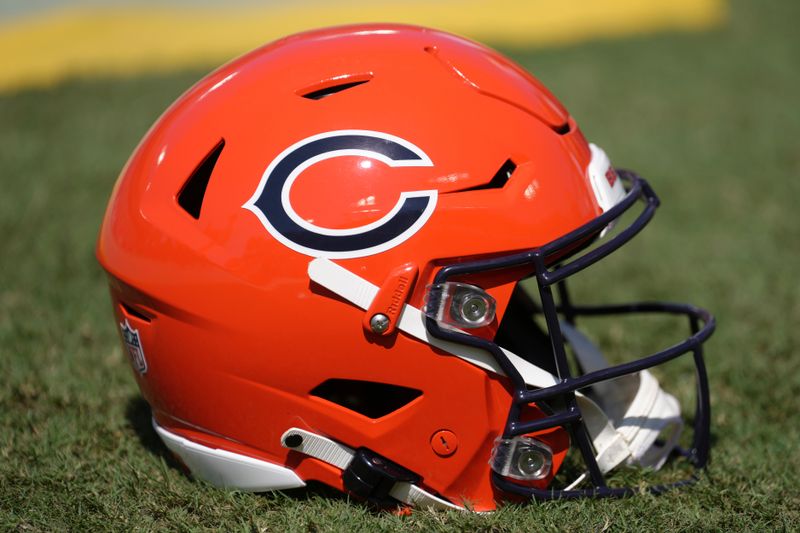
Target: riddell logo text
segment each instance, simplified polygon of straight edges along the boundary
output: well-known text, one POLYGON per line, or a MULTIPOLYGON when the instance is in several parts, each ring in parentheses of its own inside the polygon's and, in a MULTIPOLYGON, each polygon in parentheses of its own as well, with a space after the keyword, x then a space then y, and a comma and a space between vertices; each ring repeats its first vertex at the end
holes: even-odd
POLYGON ((609 167, 605 174, 605 176, 610 186, 613 187, 616 182, 617 178, 617 174, 613 168, 609 167))
POLYGON ((402 276, 397 279, 397 284, 391 298, 391 302, 387 309, 387 313, 391 315, 398 315, 405 300, 405 296, 408 286, 408 277, 402 276))

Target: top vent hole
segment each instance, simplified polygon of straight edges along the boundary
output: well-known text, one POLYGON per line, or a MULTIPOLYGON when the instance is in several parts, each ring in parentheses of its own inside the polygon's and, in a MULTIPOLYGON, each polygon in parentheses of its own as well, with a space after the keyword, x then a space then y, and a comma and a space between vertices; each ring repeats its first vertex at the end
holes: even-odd
POLYGON ((365 83, 371 80, 371 74, 364 76, 349 76, 345 78, 339 77, 333 80, 329 80, 321 85, 317 84, 311 87, 298 91, 299 95, 305 98, 313 100, 320 100, 332 95, 352 88, 365 83))

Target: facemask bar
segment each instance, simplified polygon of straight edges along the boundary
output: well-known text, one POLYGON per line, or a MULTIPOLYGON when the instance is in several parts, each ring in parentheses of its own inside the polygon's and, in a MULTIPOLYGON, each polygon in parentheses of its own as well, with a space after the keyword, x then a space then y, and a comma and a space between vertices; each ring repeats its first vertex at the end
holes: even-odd
MULTIPOLYGON (((571 305, 562 281, 605 257, 629 241, 649 222, 659 204, 659 200, 646 181, 630 171, 617 171, 628 187, 628 192, 620 202, 598 217, 560 238, 537 249, 503 257, 445 266, 437 274, 433 283, 445 283, 452 277, 528 265, 533 265, 560 383, 548 387, 530 391, 521 375, 499 346, 493 342, 458 331, 442 327, 431 317, 426 318, 426 326, 430 334, 441 339, 475 346, 491 353, 514 386, 513 401, 502 437, 506 439, 560 426, 565 427, 582 455, 592 488, 575 490, 541 489, 521 485, 492 472, 493 484, 503 491, 540 499, 623 496, 641 491, 638 487, 609 487, 595 459, 595 452, 575 396, 577 390, 599 382, 634 373, 664 363, 691 351, 696 368, 697 390, 693 443, 690 450, 683 452, 697 470, 704 468, 708 460, 710 424, 709 392, 702 345, 714 331, 715 319, 709 312, 691 305, 660 302, 587 307, 571 305), (605 315, 634 312, 678 314, 688 317, 691 336, 679 343, 641 359, 591 372, 577 377, 571 377, 558 313, 571 323, 577 315, 605 315), (632 223, 609 240, 575 259, 554 267, 547 267, 555 257, 563 257, 564 252, 590 240, 640 200, 644 202, 645 208, 632 223), (544 407, 560 405, 565 407, 543 418, 532 421, 521 421, 520 416, 523 406, 534 402, 544 407), (552 290, 553 285, 558 285, 563 305, 557 308, 552 290)), ((696 473, 691 478, 663 485, 650 486, 647 490, 657 493, 695 481, 696 473)))

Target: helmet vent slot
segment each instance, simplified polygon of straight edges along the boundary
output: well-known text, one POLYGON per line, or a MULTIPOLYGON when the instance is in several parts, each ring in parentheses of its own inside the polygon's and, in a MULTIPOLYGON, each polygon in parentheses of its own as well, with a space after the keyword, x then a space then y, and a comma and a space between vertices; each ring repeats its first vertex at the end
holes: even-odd
POLYGON ((571 126, 569 122, 565 122, 565 123, 556 126, 552 126, 551 129, 560 135, 565 135, 571 132, 571 126))
POLYGON ((364 75, 348 76, 344 77, 340 76, 333 79, 327 80, 321 84, 316 84, 296 92, 304 98, 314 100, 320 100, 332 95, 352 88, 370 81, 372 77, 372 74, 364 75))
POLYGON ((517 166, 511 159, 507 159, 500 167, 489 182, 479 185, 450 192, 462 192, 479 190, 498 189, 502 189, 510 179, 517 166))
POLYGON ((132 317, 147 323, 151 322, 151 319, 142 312, 128 304, 124 302, 120 302, 120 306, 124 314, 130 317, 132 317))
POLYGON ((367 381, 344 379, 329 379, 314 388, 310 394, 336 404, 372 419, 378 419, 400 409, 422 395, 422 391, 415 389, 389 384, 367 381))
POLYGON ((192 173, 183 186, 177 197, 178 205, 195 219, 199 219, 207 187, 212 173, 225 144, 222 138, 203 160, 192 173))

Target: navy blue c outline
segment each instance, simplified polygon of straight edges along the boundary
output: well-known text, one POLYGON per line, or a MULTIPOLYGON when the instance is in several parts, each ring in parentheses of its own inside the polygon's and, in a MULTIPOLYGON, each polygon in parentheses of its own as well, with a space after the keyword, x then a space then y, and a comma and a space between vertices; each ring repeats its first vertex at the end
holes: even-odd
POLYGON ((318 160, 356 153, 378 159, 392 166, 432 166, 430 159, 419 148, 404 140, 384 133, 360 130, 342 130, 313 136, 303 140, 283 152, 269 165, 254 196, 243 206, 256 214, 268 231, 277 239, 290 248, 310 256, 336 258, 360 257, 380 252, 397 245, 418 231, 431 215, 437 199, 437 190, 404 193, 393 210, 377 223, 346 230, 335 230, 318 227, 298 219, 288 203, 288 190, 291 186, 290 179, 299 167, 314 159, 318 160))

